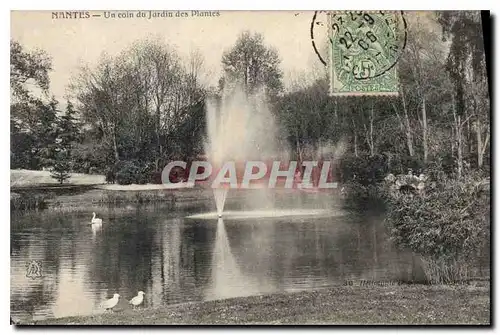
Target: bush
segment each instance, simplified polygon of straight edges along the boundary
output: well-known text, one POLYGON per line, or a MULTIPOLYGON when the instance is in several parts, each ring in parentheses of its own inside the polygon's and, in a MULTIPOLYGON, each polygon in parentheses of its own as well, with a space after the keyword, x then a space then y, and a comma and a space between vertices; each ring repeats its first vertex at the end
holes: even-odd
POLYGON ((383 189, 377 185, 364 185, 355 181, 351 181, 344 184, 343 188, 344 188, 343 192, 345 195, 345 203, 346 207, 350 208, 367 209, 372 209, 383 210, 385 206, 384 199, 383 194, 382 196, 383 189))
POLYGON ((422 256, 427 266, 427 274, 436 282, 442 281, 447 282, 460 279, 463 274, 468 272, 466 265, 473 265, 478 258, 488 252, 490 215, 489 181, 474 175, 468 175, 460 179, 450 179, 444 174, 434 171, 429 174, 430 178, 426 181, 423 189, 413 192, 403 192, 393 187, 387 189, 387 215, 386 222, 390 232, 391 239, 402 249, 408 248, 422 256))
POLYGON ((364 186, 373 185, 382 181, 387 173, 388 172, 387 159, 384 155, 377 155, 371 156, 365 153, 362 153, 357 157, 353 155, 346 156, 341 160, 340 165, 341 181, 346 182, 353 181, 364 186))
POLYGON ((150 164, 143 164, 139 170, 139 173, 137 182, 140 184, 146 184, 151 182, 153 178, 154 165, 150 164))
POLYGON ((95 174, 99 174, 100 172, 100 170, 96 167, 93 166, 88 169, 89 173, 90 174, 94 175, 95 174))
POLYGON ((134 184, 138 182, 140 172, 140 168, 137 162, 131 161, 123 161, 116 174, 116 182, 121 185, 127 185, 134 184))

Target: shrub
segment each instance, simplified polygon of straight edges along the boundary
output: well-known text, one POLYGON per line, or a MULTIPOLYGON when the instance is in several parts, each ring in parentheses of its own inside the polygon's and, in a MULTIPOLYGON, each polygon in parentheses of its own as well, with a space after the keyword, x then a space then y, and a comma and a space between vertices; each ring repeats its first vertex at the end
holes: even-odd
POLYGON ((388 171, 387 162, 387 158, 383 155, 377 155, 371 156, 365 153, 363 153, 358 156, 350 155, 343 158, 340 163, 340 168, 341 178, 343 182, 355 181, 355 182, 365 186, 372 185, 381 182, 384 178, 388 171))
POLYGON ((99 174, 100 172, 100 171, 97 167, 91 166, 93 167, 90 167, 88 171, 89 171, 89 174, 99 174))
POLYGON ((392 187, 387 189, 387 215, 386 222, 390 232, 391 239, 401 248, 408 248, 422 256, 427 269, 427 275, 437 282, 447 282, 462 279, 463 274, 468 272, 466 265, 471 265, 488 249, 490 208, 489 181, 470 174, 460 179, 450 179, 440 172, 432 171, 429 176, 424 188, 418 191, 406 193, 392 187))
POLYGON ((137 183, 142 184, 150 183, 152 180, 154 168, 154 165, 150 164, 145 164, 140 167, 137 183))
POLYGON ((138 181, 140 171, 140 169, 137 163, 133 161, 124 161, 119 168, 118 172, 116 174, 116 180, 118 184, 123 185, 128 185, 139 182, 138 181))
POLYGON ((383 189, 377 185, 364 185, 360 183, 354 181, 350 181, 343 185, 345 197, 345 204, 347 207, 365 209, 376 208, 381 210, 385 207, 384 198, 382 194, 383 189))

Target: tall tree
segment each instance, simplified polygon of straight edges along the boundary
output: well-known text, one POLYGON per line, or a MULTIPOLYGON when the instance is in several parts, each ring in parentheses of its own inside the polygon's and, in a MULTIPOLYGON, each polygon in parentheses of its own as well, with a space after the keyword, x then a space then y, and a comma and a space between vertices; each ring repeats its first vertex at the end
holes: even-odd
POLYGON ((42 136, 42 143, 38 142, 37 136, 48 130, 55 117, 51 106, 44 102, 50 85, 49 74, 52 68, 50 57, 43 50, 26 50, 18 41, 10 40, 10 79, 11 97, 10 112, 11 134, 11 166, 18 168, 39 169, 41 160, 38 155, 41 150, 41 145, 51 139, 42 136))
POLYGON ((244 31, 238 38, 234 46, 223 54, 222 61, 226 84, 240 84, 249 92, 263 88, 270 97, 274 97, 280 93, 283 89, 282 78, 282 73, 279 67, 281 62, 277 51, 273 48, 265 45, 263 36, 257 32, 253 34, 248 31, 244 31))
MULTIPOLYGON (((482 167, 486 148, 490 140, 489 119, 489 100, 485 59, 485 53, 480 16, 478 12, 460 11, 447 11, 440 14, 439 21, 442 26, 444 39, 451 39, 451 43, 447 63, 447 69, 452 79, 454 99, 454 110, 458 119, 462 120, 458 124, 464 122, 467 126, 466 140, 471 144, 475 141, 475 148, 478 166, 482 167), (475 132, 477 136, 471 136, 470 132, 475 132)), ((462 170, 461 156, 458 163, 459 172, 462 170)), ((462 139, 457 137, 457 142, 461 143, 462 139)), ((456 135, 463 136, 461 132, 456 135)), ((459 150, 458 155, 463 155, 459 150)))
POLYGON ((10 79, 11 93, 14 99, 14 103, 26 103, 32 101, 34 98, 32 91, 27 85, 34 85, 40 90, 45 93, 48 91, 50 82, 49 77, 49 73, 52 69, 51 60, 47 53, 41 50, 27 51, 23 47, 19 42, 12 40, 10 42, 10 79))

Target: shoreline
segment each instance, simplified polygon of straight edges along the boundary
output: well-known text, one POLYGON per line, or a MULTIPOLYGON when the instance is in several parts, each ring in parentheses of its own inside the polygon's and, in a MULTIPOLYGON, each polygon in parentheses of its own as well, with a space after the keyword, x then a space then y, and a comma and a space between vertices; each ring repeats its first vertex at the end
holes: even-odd
POLYGON ((222 300, 195 302, 152 308, 128 309, 121 311, 89 316, 76 316, 17 323, 17 325, 211 325, 265 324, 269 325, 292 324, 324 324, 341 325, 398 324, 402 325, 431 324, 461 324, 490 325, 490 287, 470 285, 419 285, 403 284, 391 286, 338 286, 308 291, 230 298, 222 300))
MULTIPOLYGON (((10 186, 11 209, 17 211, 34 210, 39 209, 52 211, 63 210, 73 210, 84 209, 90 206, 121 206, 147 204, 166 204, 175 208, 215 201, 212 189, 198 186, 191 188, 166 188, 162 185, 150 184, 139 185, 95 184, 65 184, 61 185, 43 184, 38 185, 10 186), (16 203, 30 203, 35 206, 28 208, 20 208, 16 203)), ((295 189, 275 189, 276 195, 285 195, 289 193, 300 193, 306 197, 315 197, 324 195, 331 196, 333 191, 308 192, 295 189)), ((247 194, 244 189, 233 189, 231 195, 231 201, 239 199, 247 194)))

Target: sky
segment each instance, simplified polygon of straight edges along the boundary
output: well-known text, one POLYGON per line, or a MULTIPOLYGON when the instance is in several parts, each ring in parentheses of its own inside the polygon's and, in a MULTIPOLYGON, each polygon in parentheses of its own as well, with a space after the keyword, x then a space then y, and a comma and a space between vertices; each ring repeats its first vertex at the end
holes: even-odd
MULTIPOLYGON (((53 70, 50 76, 51 81, 50 92, 59 100, 65 100, 66 90, 72 76, 78 73, 79 67, 86 64, 95 65, 104 51, 110 55, 117 55, 137 40, 147 38, 158 38, 175 47, 181 56, 188 56, 191 50, 198 49, 204 57, 205 67, 209 76, 211 84, 216 84, 221 74, 221 59, 223 52, 233 46, 239 34, 245 30, 262 33, 264 37, 264 43, 276 48, 282 60, 281 67, 284 74, 285 88, 300 74, 322 66, 312 47, 310 35, 310 26, 314 12, 310 11, 295 12, 289 11, 220 11, 220 16, 191 16, 191 11, 187 11, 189 17, 160 17, 148 19, 149 13, 144 18, 103 18, 104 11, 90 12, 90 18, 64 19, 53 19, 51 11, 12 11, 11 16, 11 38, 17 40, 27 49, 39 48, 45 50, 52 58, 53 70), (94 13, 102 17, 91 17, 94 13)), ((131 11, 135 16, 138 11, 131 11)))

